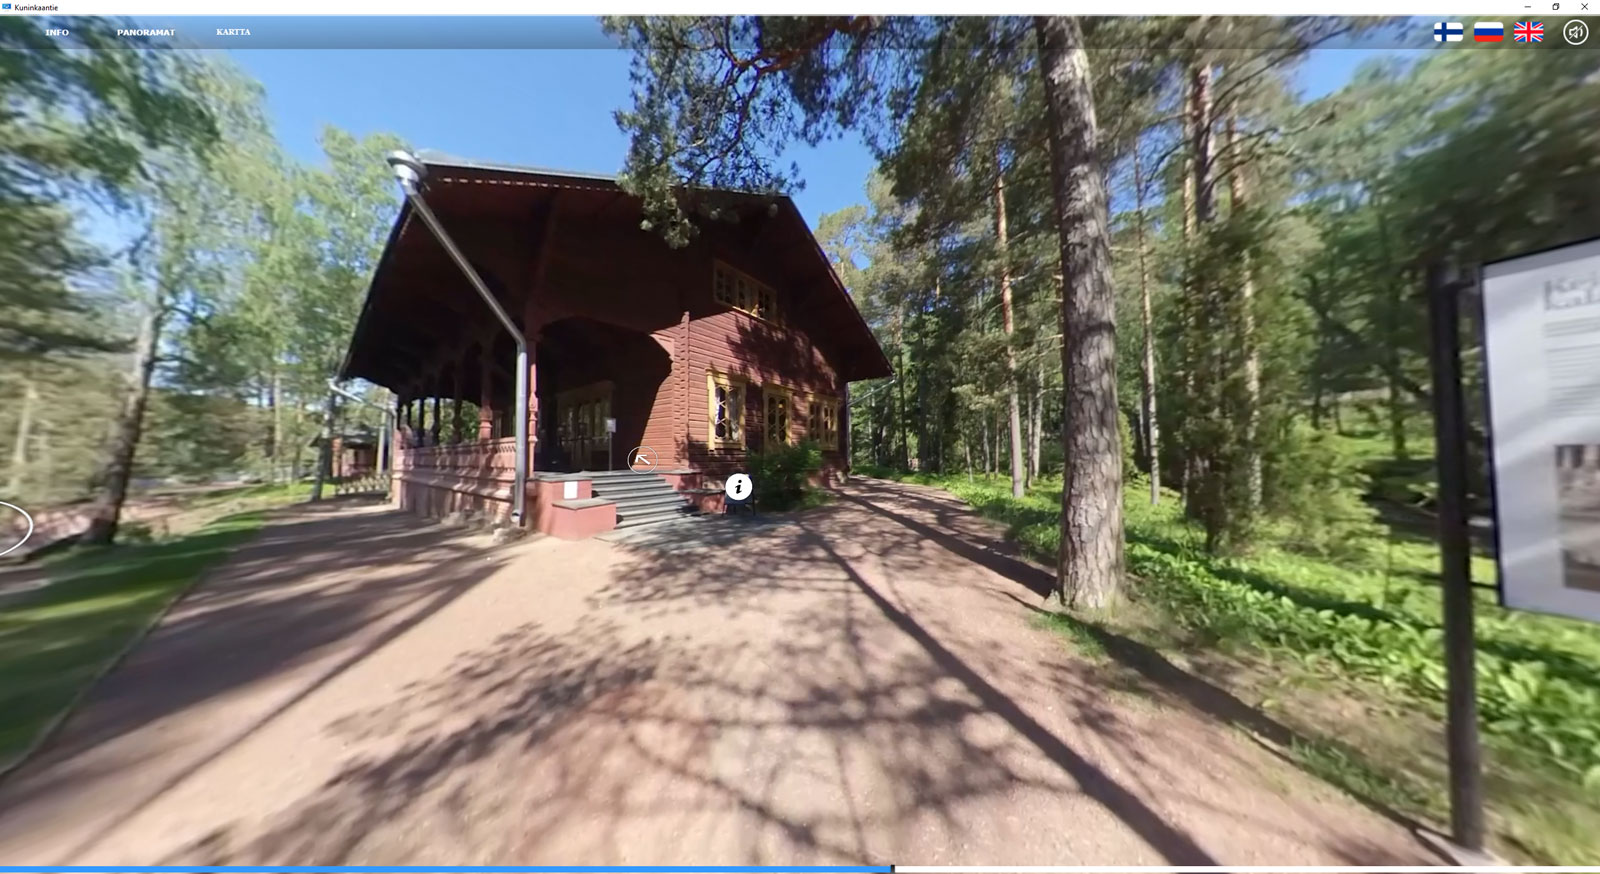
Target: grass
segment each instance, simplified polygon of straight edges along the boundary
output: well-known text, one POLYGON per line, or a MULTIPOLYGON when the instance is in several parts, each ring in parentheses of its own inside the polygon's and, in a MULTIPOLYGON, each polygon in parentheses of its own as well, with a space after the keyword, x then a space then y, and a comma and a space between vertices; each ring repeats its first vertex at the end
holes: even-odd
POLYGON ((51 582, 44 587, 0 599, 0 772, 10 767, 147 627, 197 580, 263 526, 265 508, 289 503, 305 495, 305 486, 256 486, 202 494, 184 503, 183 513, 211 515, 198 529, 154 542, 138 542, 138 535, 113 547, 81 547, 57 553, 39 562, 51 582))
MULTIPOLYGON (((1273 531, 1248 557, 1220 558, 1203 553, 1198 532, 1185 523, 1175 495, 1151 508, 1146 485, 1130 484, 1125 505, 1132 603, 1096 621, 1101 627, 1155 648, 1264 711, 1305 739, 1288 752, 1306 769, 1364 798, 1379 799, 1402 812, 1437 822, 1447 821, 1438 560, 1434 546, 1411 534, 1377 530, 1342 546, 1338 559, 1315 555, 1273 531)), ((1594 858, 1600 841, 1600 635, 1588 624, 1556 617, 1502 610, 1489 589, 1477 592, 1478 680, 1490 823, 1498 850, 1512 859, 1571 864, 1594 858)), ((1041 483, 1020 500, 1011 498, 1006 478, 911 474, 896 478, 945 488, 1009 529, 1009 534, 1036 558, 1052 563, 1059 543, 1060 481, 1041 483)), ((1106 650, 1079 622, 1046 622, 1072 646, 1099 661, 1106 650)), ((1491 582, 1495 571, 1492 560, 1480 555, 1472 563, 1476 581, 1491 582)))
POLYGON ((153 492, 150 497, 172 499, 172 509, 140 522, 124 522, 119 533, 119 539, 129 543, 144 540, 159 540, 197 530, 216 518, 232 513, 283 505, 307 499, 312 485, 308 482, 284 484, 257 484, 201 491, 153 492))

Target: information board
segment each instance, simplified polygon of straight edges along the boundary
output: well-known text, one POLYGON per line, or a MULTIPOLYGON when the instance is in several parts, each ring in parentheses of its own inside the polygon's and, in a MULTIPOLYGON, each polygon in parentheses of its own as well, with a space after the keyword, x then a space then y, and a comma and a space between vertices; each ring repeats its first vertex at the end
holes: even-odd
POLYGON ((1600 239, 1484 265, 1482 280, 1489 406, 1501 596, 1506 606, 1600 621, 1600 239))

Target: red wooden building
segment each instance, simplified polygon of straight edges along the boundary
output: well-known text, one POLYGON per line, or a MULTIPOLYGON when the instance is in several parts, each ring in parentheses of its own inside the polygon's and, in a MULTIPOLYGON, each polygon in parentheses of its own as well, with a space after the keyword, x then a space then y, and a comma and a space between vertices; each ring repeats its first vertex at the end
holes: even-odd
MULTIPOLYGON (((521 329, 529 346, 530 456, 526 525, 570 537, 666 518, 694 502, 715 509, 723 477, 743 469, 747 454, 773 442, 813 439, 825 447, 825 480, 836 478, 848 466, 848 383, 890 374, 888 361, 790 199, 705 189, 684 194, 702 229, 689 246, 673 250, 655 233, 641 228, 641 204, 612 178, 469 162, 424 153, 427 203, 521 329), (626 472, 631 450, 647 446, 656 459, 650 473, 626 472)), ((402 208, 369 289, 340 375, 386 386, 399 396, 393 496, 402 506, 431 514, 466 509, 509 515, 515 446, 515 343, 408 203, 402 208), (466 423, 463 401, 477 406, 477 421, 466 423)))

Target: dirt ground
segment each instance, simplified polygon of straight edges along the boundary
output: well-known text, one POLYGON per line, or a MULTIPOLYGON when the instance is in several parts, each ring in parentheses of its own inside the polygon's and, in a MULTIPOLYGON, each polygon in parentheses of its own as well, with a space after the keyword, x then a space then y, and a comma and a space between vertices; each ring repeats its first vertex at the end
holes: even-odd
POLYGON ((535 539, 503 547, 373 506, 286 512, 179 606, 147 642, 95 692, 47 749, 0 787, 0 857, 8 864, 1426 864, 1435 861, 1404 828, 1300 772, 1251 736, 1265 719, 1220 691, 1149 666, 1143 692, 1108 690, 1102 672, 1027 619, 1049 577, 1015 558, 993 528, 939 491, 860 481, 829 506, 775 522, 704 522, 608 542, 535 539))

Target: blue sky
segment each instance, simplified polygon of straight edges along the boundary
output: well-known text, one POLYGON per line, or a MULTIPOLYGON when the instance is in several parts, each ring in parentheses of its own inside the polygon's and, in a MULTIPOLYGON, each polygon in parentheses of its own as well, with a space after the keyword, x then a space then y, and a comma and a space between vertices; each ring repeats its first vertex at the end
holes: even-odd
MULTIPOLYGON (((530 50, 510 49, 396 50, 364 49, 237 50, 229 54, 266 87, 270 112, 288 151, 304 161, 321 161, 315 137, 325 124, 334 124, 358 134, 394 131, 418 148, 430 148, 474 159, 604 173, 617 172, 625 156, 626 140, 613 121, 612 111, 631 104, 627 52, 608 49, 563 48, 530 50)), ((814 147, 796 146, 786 158, 798 164, 807 187, 794 198, 804 216, 814 227, 819 216, 863 200, 863 183, 874 161, 856 136, 814 147)), ((1300 72, 1300 86, 1312 95, 1330 92, 1347 80, 1358 64, 1383 52, 1364 49, 1327 49, 1314 52, 1300 72)))

